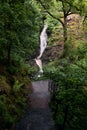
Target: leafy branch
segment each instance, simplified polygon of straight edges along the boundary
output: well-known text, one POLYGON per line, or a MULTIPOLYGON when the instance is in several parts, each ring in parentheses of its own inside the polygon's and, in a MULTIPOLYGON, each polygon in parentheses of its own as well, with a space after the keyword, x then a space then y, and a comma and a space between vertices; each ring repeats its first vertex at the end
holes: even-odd
POLYGON ((59 21, 62 25, 63 27, 64 25, 63 21, 59 18, 55 16, 49 11, 47 9, 41 0, 39 0, 39 1, 41 5, 46 11, 50 16, 59 21))

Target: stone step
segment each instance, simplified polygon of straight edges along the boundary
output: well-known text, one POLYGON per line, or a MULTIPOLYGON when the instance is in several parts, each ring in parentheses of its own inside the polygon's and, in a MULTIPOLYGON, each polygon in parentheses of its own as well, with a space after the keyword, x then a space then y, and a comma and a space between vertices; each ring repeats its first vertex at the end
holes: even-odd
POLYGON ((29 105, 25 113, 19 122, 17 123, 16 130, 58 130, 55 127, 54 120, 53 122, 52 114, 49 107, 50 98, 50 94, 48 90, 48 82, 50 81, 46 80, 44 81, 40 81, 32 82, 33 91, 32 94, 29 95, 29 105))
POLYGON ((16 128, 16 130, 57 130, 55 127, 54 121, 52 120, 52 116, 49 108, 44 108, 46 109, 42 108, 36 108, 38 109, 34 108, 33 109, 31 108, 32 109, 29 108, 22 119, 21 119, 16 128))

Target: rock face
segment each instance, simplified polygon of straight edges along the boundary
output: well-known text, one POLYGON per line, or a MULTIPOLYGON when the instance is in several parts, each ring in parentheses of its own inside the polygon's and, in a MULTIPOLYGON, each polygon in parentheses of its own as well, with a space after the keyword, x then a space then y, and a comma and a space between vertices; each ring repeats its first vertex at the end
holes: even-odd
POLYGON ((57 130, 57 129, 54 124, 54 122, 52 118, 52 114, 49 107, 50 97, 50 92, 48 90, 48 81, 46 80, 44 81, 37 81, 32 83, 33 88, 33 92, 30 96, 29 94, 29 104, 27 109, 22 119, 17 123, 16 130, 57 130))
POLYGON ((43 55, 42 59, 44 62, 57 59, 61 56, 63 49, 63 43, 61 43, 59 44, 54 46, 48 47, 46 49, 43 55))

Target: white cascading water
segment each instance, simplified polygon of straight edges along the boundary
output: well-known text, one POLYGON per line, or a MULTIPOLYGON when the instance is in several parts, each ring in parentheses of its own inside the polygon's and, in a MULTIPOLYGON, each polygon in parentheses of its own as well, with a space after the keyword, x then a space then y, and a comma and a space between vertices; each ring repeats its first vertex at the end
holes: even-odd
POLYGON ((44 27, 40 35, 40 55, 36 58, 35 59, 36 63, 38 66, 40 70, 40 71, 38 72, 43 73, 42 62, 42 60, 40 59, 42 56, 44 51, 45 51, 47 44, 47 35, 46 31, 48 27, 47 25, 44 25, 44 27))
POLYGON ((46 25, 44 25, 44 27, 40 35, 40 55, 36 58, 40 59, 42 56, 43 52, 44 52, 47 45, 47 35, 46 31, 48 26, 46 25))

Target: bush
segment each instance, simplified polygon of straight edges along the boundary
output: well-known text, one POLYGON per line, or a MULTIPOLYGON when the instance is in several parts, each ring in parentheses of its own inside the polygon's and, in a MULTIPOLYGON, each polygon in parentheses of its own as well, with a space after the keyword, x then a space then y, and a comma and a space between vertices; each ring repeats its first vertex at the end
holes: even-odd
POLYGON ((77 130, 82 130, 84 127, 84 130, 86 130, 87 128, 87 108, 86 110, 87 104, 86 102, 87 98, 87 91, 77 90, 79 89, 75 89, 71 88, 73 89, 63 90, 61 91, 55 95, 55 99, 53 102, 52 100, 51 107, 53 111, 54 118, 56 123, 59 127, 61 130, 65 129, 63 130, 74 130, 72 129, 76 130, 79 129, 77 130))
POLYGON ((27 97, 29 93, 30 91, 31 93, 32 88, 29 77, 28 76, 28 71, 30 70, 30 66, 26 64, 25 65, 23 61, 19 62, 21 61, 16 62, 14 61, 9 67, 5 65, 6 66, 2 65, 7 69, 4 69, 4 74, 3 72, 1 76, 0 74, 0 130, 9 129, 14 129, 12 128, 16 125, 15 124, 21 116, 23 113, 26 107, 27 101, 27 97))
POLYGON ((48 69, 45 74, 54 81, 58 88, 56 92, 53 92, 50 105, 53 112, 54 119, 60 130, 73 130, 71 129, 77 130, 75 129, 82 130, 84 127, 84 130, 86 130, 87 128, 87 108, 86 110, 87 104, 85 103, 87 99, 87 71, 86 71, 81 67, 75 64, 70 63, 66 60, 62 59, 61 60, 57 62, 57 67, 55 64, 56 68, 53 71, 48 69))

